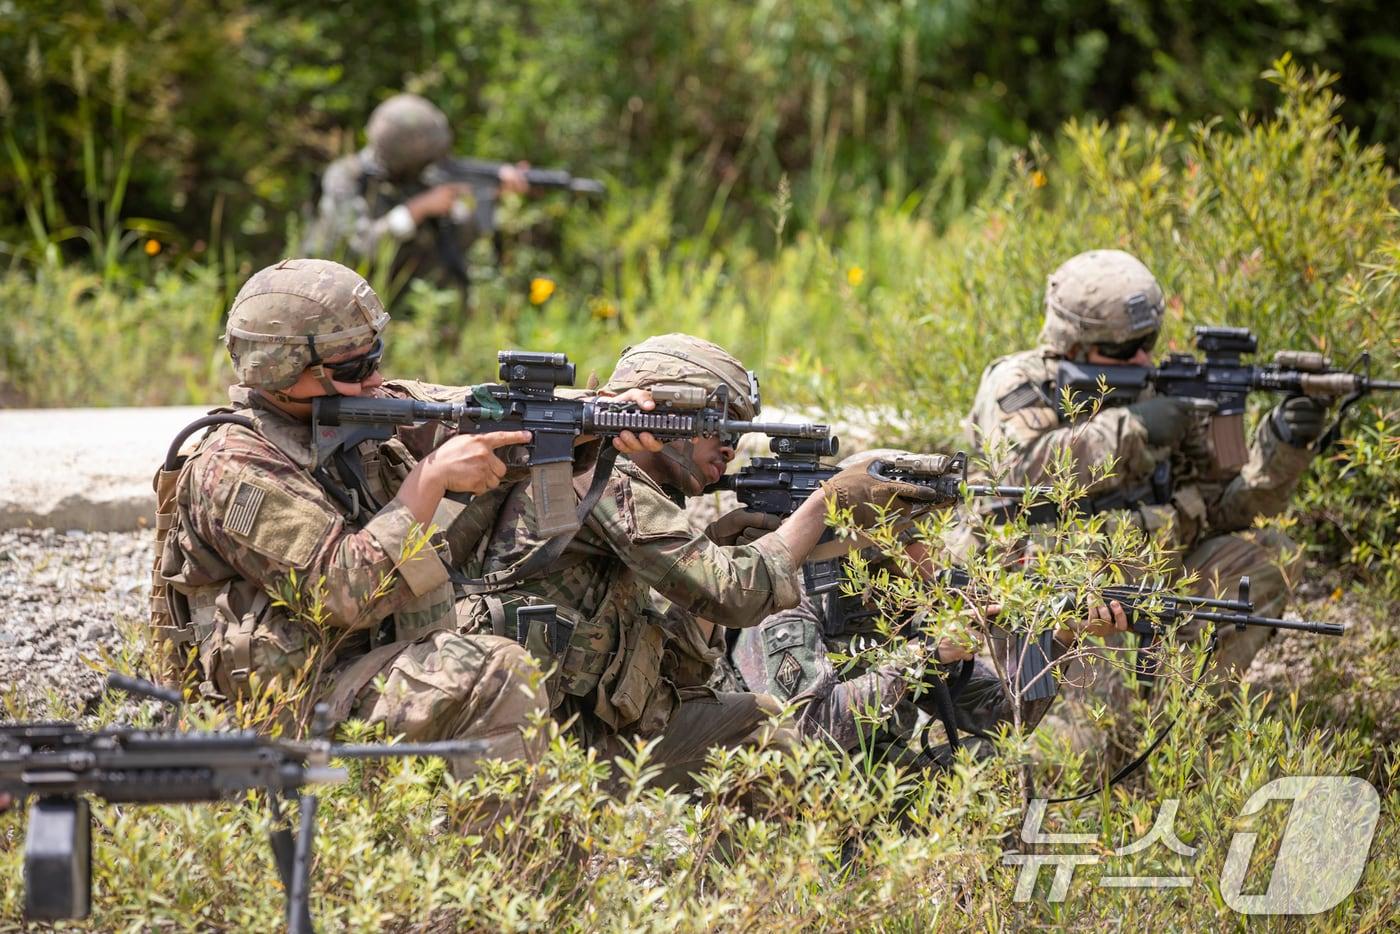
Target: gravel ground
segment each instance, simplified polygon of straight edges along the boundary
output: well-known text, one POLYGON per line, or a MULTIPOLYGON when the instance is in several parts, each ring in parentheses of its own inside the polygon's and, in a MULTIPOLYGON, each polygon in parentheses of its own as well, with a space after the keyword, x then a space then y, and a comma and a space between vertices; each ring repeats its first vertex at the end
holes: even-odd
POLYGON ((42 529, 0 531, 0 696, 14 692, 33 700, 51 692, 69 703, 84 705, 96 697, 105 674, 84 663, 85 659, 98 664, 102 649, 115 654, 121 650, 122 626, 146 619, 153 540, 149 531, 127 533, 69 532, 42 529))
MULTIPOLYGON (((0 531, 0 698, 13 693, 32 701, 52 694, 68 704, 84 707, 97 697, 104 675, 100 659, 103 649, 115 655, 122 649, 123 628, 144 622, 147 613, 152 545, 151 532, 112 533, 44 530, 0 531)), ((1301 593, 1298 615, 1349 622, 1353 628, 1341 642, 1295 634, 1273 640, 1256 658, 1245 680, 1283 695, 1299 688, 1306 694, 1313 681, 1334 685, 1338 677, 1345 683, 1367 655, 1385 654, 1373 640, 1384 640, 1388 627, 1379 608, 1363 606, 1351 598, 1337 602, 1324 596, 1331 587, 1319 581, 1301 593)), ((693 505, 692 524, 699 530, 717 514, 737 505, 727 493, 722 497, 707 497, 693 505)))

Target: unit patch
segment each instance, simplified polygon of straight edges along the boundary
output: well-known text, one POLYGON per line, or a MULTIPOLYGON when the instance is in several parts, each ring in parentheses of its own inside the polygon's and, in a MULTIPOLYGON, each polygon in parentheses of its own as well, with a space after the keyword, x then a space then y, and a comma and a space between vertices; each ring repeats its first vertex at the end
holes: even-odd
POLYGON ((801 680, 803 672, 802 666, 792 652, 784 652, 774 674, 774 679, 783 690, 787 698, 791 698, 801 680))
POLYGON ((224 526, 230 533, 246 537, 250 534, 255 522, 257 515, 266 495, 266 490, 244 480, 235 491, 232 503, 225 518, 224 526))
POLYGON ((1008 414, 1034 406, 1043 406, 1047 404, 1040 393, 1034 385, 1028 382, 1017 386, 997 400, 1002 411, 1008 414))

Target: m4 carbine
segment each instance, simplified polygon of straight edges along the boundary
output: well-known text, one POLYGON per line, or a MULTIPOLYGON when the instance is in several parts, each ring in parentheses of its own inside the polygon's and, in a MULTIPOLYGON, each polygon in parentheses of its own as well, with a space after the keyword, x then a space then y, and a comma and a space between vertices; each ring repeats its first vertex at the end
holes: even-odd
MULTIPOLYGON (((86 917, 90 910, 91 821, 87 796, 119 804, 189 803, 235 798, 251 790, 266 790, 273 815, 281 825, 281 798, 297 796, 301 824, 295 835, 284 825, 271 832, 271 845, 286 892, 286 919, 290 932, 310 932, 309 874, 317 799, 303 790, 311 784, 343 781, 347 773, 329 764, 335 758, 381 758, 411 756, 474 757, 485 751, 479 740, 386 745, 335 745, 323 740, 280 741, 243 731, 221 732, 134 729, 121 727, 87 732, 68 722, 21 722, 0 726, 0 793, 19 799, 31 796, 24 863, 26 917, 35 921, 86 917)), ((178 704, 180 695, 136 679, 112 675, 108 686, 178 704)))
POLYGON ((714 393, 684 385, 650 387, 657 408, 646 412, 633 403, 611 401, 605 398, 574 399, 557 396, 556 388, 573 384, 576 370, 563 353, 498 352, 500 383, 479 387, 470 403, 440 403, 403 399, 320 397, 313 404, 313 436, 317 465, 366 440, 388 440, 395 428, 434 420, 454 424, 463 435, 512 430, 532 431, 532 438, 521 450, 506 452, 506 462, 530 469, 539 534, 549 536, 577 531, 591 509, 610 471, 616 452, 607 445, 599 456, 592 487, 579 503, 572 482, 573 446, 580 435, 611 439, 625 432, 649 432, 662 441, 714 436, 730 438, 753 431, 776 437, 823 440, 829 437, 829 427, 819 424, 762 422, 730 418, 727 389, 723 384, 714 393))
MULTIPOLYGON (((838 448, 838 438, 816 440, 776 438, 769 445, 776 457, 757 457, 739 471, 722 477, 714 489, 731 490, 745 507, 768 514, 785 517, 790 515, 826 481, 841 471, 839 467, 822 463, 820 457, 834 455, 838 448)), ((932 473, 925 458, 918 455, 902 455, 873 462, 869 468, 872 475, 917 485, 935 492, 934 505, 961 501, 964 488, 971 497, 992 496, 1018 499, 1030 496, 1048 496, 1051 490, 1047 487, 998 486, 966 483, 967 459, 965 452, 957 452, 942 471, 932 473)))
POLYGON ((1327 398, 1342 397, 1336 420, 1314 445, 1314 450, 1323 451, 1337 441, 1344 412, 1371 391, 1400 391, 1400 381, 1374 379, 1370 374, 1370 357, 1364 351, 1350 368, 1336 368, 1328 357, 1316 352, 1279 351, 1271 364, 1260 365, 1241 362, 1243 355, 1257 352, 1258 340, 1247 328, 1197 326, 1194 341, 1203 358, 1186 353, 1169 353, 1158 367, 1102 366, 1067 360, 1060 361, 1056 385, 1081 399, 1097 399, 1102 391, 1105 405, 1132 403, 1149 384, 1162 395, 1202 399, 1214 403, 1210 439, 1221 469, 1236 470, 1248 459, 1242 423, 1249 392, 1270 391, 1327 398))
MULTIPOLYGON (((499 199, 500 171, 506 163, 476 159, 455 157, 434 163, 424 173, 420 181, 427 187, 454 183, 471 185, 475 207, 473 219, 478 231, 483 234, 494 234, 496 230, 495 210, 499 199)), ((562 169, 544 169, 531 167, 522 171, 531 189, 561 191, 593 197, 602 197, 607 193, 602 182, 589 178, 575 176, 562 169)))

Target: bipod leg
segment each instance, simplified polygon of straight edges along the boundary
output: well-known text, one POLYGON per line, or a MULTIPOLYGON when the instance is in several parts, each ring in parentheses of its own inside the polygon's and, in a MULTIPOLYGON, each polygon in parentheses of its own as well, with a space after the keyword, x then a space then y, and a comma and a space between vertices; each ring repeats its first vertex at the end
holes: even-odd
POLYGON ((313 930, 309 906, 310 866, 314 843, 315 823, 318 800, 315 795, 301 795, 299 799, 300 825, 295 841, 295 853, 287 899, 287 922, 289 934, 312 934, 313 930))

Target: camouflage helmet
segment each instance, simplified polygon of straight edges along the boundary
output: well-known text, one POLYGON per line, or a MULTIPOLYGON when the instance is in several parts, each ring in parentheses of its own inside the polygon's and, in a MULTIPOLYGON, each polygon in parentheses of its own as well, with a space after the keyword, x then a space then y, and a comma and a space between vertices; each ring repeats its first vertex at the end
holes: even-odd
POLYGON ((230 309, 225 337, 237 377, 242 385, 278 392, 291 386, 310 365, 371 343, 386 327, 390 318, 377 295, 362 277, 342 264, 320 259, 289 259, 256 272, 241 288, 230 309))
POLYGON ((428 165, 449 153, 452 140, 451 131, 445 114, 432 103, 419 95, 402 93, 389 98, 377 106, 371 114, 366 129, 367 140, 378 162, 391 177, 404 177, 415 175, 428 165))
POLYGON ((636 388, 648 388, 665 385, 680 385, 701 388, 709 394, 722 385, 727 389, 729 411, 734 418, 751 420, 761 411, 757 377, 734 357, 722 348, 706 340, 685 334, 674 333, 649 338, 636 345, 625 348, 603 391, 617 393, 636 388))
POLYGON ((1146 266, 1128 253, 1118 250, 1093 250, 1076 255, 1048 276, 1045 297, 1045 321, 1040 337, 1043 345, 1067 355, 1076 344, 1082 347, 1094 344, 1129 342, 1156 332, 1161 328, 1164 306, 1162 289, 1146 266))

